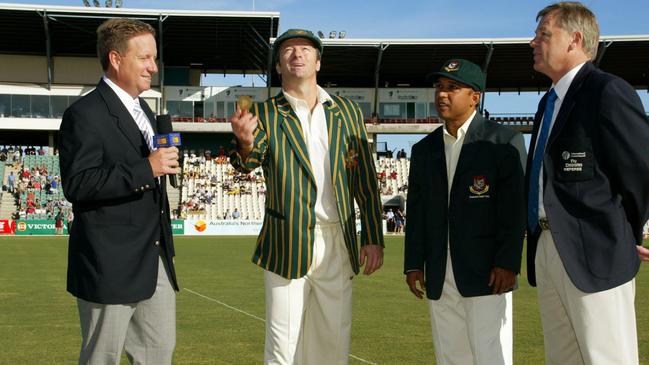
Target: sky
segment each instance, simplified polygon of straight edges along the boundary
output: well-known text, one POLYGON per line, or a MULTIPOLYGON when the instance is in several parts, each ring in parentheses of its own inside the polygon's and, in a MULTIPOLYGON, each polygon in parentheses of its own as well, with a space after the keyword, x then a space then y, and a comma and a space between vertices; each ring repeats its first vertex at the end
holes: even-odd
MULTIPOLYGON (((507 38, 532 37, 536 24, 535 19, 537 12, 553 1, 523 0, 466 0, 457 2, 433 0, 334 0, 322 1, 288 0, 197 0, 188 1, 167 0, 123 0, 124 8, 201 10, 272 11, 280 13, 279 32, 292 28, 302 28, 314 31, 322 30, 326 34, 333 30, 346 32, 348 38, 507 38)), ((649 35, 647 16, 649 12, 649 0, 587 0, 583 1, 597 16, 601 35, 649 35)), ((535 93, 504 93, 500 95, 488 92, 485 106, 491 114, 508 113, 533 113, 541 96, 535 93)), ((388 140, 388 149, 405 148, 408 152, 410 144, 424 136, 380 136, 379 141, 388 140)), ((222 75, 214 75, 202 81, 206 85, 249 85, 253 78, 249 76, 245 79, 224 79, 222 75)), ((83 6, 82 0, 36 0, 29 3, 52 5, 83 6)), ((646 90, 639 91, 645 110, 649 110, 649 95, 646 90)), ((5 3, 26 3, 20 1, 0 0, 5 3)), ((257 78, 255 82, 259 87, 262 81, 257 78)))

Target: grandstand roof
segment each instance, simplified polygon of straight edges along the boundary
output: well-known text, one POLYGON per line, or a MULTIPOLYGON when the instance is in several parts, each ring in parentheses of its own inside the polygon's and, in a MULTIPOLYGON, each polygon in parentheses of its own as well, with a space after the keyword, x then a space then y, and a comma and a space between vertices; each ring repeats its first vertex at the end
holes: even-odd
MULTIPOLYGON (((267 42, 277 36, 280 13, 274 12, 195 11, 4 4, 0 3, 0 53, 42 55, 47 55, 46 35, 50 36, 51 56, 80 56, 95 57, 95 28, 106 18, 120 16, 138 18, 153 25, 157 30, 162 23, 163 45, 161 49, 165 66, 180 66, 196 68, 211 73, 266 73, 269 51, 267 42)), ((378 64, 378 87, 430 87, 431 83, 426 81, 426 75, 441 66, 444 61, 452 57, 466 58, 480 65, 487 65, 487 90, 492 91, 534 91, 547 89, 551 83, 547 77, 533 70, 533 60, 528 38, 486 38, 482 39, 324 39, 323 63, 318 78, 320 84, 341 87, 374 87, 378 64)), ((622 77, 638 89, 649 88, 649 35, 633 36, 602 36, 598 56, 600 68, 622 77)), ((273 72, 271 86, 280 86, 279 77, 273 72)))
POLYGON ((165 66, 180 66, 193 67, 216 72, 259 72, 266 69, 268 53, 268 39, 276 37, 279 24, 279 12, 191 11, 118 8, 104 8, 61 6, 8 4, 0 3, 0 53, 47 56, 46 37, 48 33, 51 41, 51 56, 71 56, 94 57, 96 53, 96 29, 101 22, 114 16, 136 18, 151 24, 158 32, 162 21, 163 56, 165 66))
MULTIPOLYGON (((383 48, 380 64, 378 87, 390 86, 431 87, 431 83, 426 81, 426 74, 439 69, 448 58, 465 58, 479 65, 485 65, 492 50, 487 70, 487 90, 492 91, 534 91, 547 89, 551 83, 548 77, 533 70, 533 61, 532 50, 529 45, 530 38, 488 38, 484 39, 324 39, 323 63, 318 78, 320 84, 342 87, 373 87, 375 83, 375 72, 379 59, 379 50, 383 48)), ((602 36, 600 46, 601 68, 625 79, 635 87, 643 89, 649 86, 649 35, 637 36, 602 36)), ((279 81, 277 75, 273 75, 272 86, 279 86, 279 81)))

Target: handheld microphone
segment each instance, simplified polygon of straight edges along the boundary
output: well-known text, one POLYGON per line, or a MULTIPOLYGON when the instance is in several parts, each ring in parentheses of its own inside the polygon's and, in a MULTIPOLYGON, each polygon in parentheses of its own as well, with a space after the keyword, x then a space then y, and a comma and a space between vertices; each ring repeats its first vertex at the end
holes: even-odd
MULTIPOLYGON (((153 137, 153 143, 156 148, 177 146, 181 146, 181 140, 180 133, 174 133, 171 120, 171 117, 168 113, 163 115, 157 115, 156 118, 157 128, 159 133, 153 137)), ((169 175, 171 187, 178 188, 177 178, 176 174, 169 175)))

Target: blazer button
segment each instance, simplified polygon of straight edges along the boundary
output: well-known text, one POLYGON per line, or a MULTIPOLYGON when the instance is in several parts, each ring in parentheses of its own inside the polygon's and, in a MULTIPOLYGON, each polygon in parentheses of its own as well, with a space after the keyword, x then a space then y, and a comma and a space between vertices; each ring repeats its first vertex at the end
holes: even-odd
POLYGON ((158 246, 160 245, 160 242, 159 241, 155 241, 155 245, 158 246))
POLYGON ((148 184, 144 186, 147 188, 147 190, 150 186, 148 184))

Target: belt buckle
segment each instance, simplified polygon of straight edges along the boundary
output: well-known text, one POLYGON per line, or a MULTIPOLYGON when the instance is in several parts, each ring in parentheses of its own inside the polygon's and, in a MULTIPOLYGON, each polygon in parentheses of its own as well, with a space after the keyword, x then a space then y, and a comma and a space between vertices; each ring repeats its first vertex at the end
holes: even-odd
POLYGON ((542 230, 549 230, 550 228, 549 222, 547 218, 540 218, 539 221, 539 226, 540 226, 542 230))

